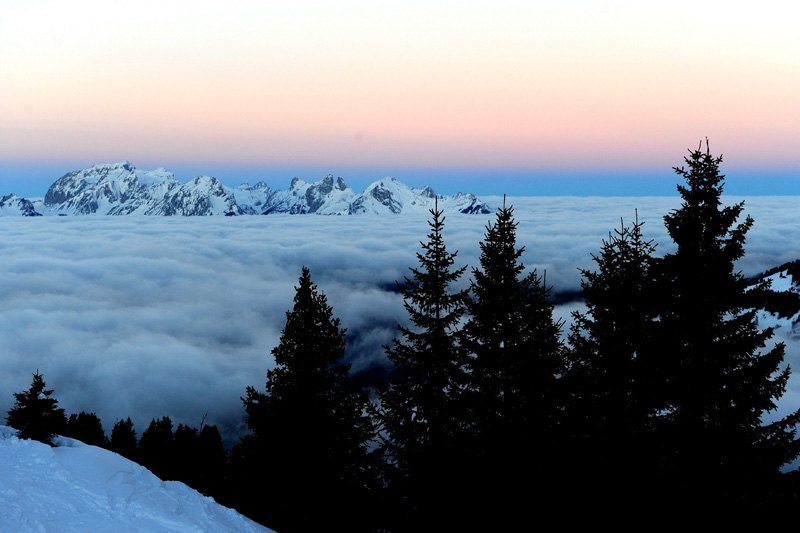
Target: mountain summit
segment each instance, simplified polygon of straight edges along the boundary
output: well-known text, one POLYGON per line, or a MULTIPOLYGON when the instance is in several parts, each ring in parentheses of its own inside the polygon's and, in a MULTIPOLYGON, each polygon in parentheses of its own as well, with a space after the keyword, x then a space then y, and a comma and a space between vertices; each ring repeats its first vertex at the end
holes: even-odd
MULTIPOLYGON (((331 174, 312 184, 294 177, 288 190, 274 190, 262 181, 253 186, 245 183, 235 188, 227 187, 214 177, 199 176, 185 183, 177 180, 172 173, 163 168, 148 171, 137 169, 128 160, 112 164, 98 164, 86 169, 67 173, 52 184, 43 199, 31 201, 11 195, 3 199, 6 205, 0 204, 0 214, 19 215, 185 215, 196 216, 288 213, 338 215, 425 212, 432 208, 437 196, 430 187, 412 188, 390 177, 374 182, 361 193, 357 193, 348 187, 342 178, 335 179, 331 174)), ((438 205, 445 213, 488 214, 492 210, 472 194, 458 193, 452 196, 438 196, 438 205)))

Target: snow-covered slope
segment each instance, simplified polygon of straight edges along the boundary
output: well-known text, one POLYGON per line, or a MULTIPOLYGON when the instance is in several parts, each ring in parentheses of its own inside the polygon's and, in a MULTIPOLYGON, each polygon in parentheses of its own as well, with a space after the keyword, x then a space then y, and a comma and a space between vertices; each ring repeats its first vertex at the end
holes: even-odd
POLYGON ((164 482, 144 468, 110 451, 65 438, 56 439, 57 448, 35 441, 17 439, 15 430, 0 425, 0 532, 82 533, 169 532, 250 533, 271 531, 178 482, 164 482))
POLYGON ((151 171, 142 171, 135 168, 127 160, 119 163, 95 165, 88 169, 67 173, 52 184, 46 194, 41 204, 35 206, 44 214, 130 214, 146 210, 148 205, 168 195, 182 185, 174 175, 162 168, 151 171))
POLYGON ((8 195, 0 198, 0 216, 40 216, 41 214, 36 211, 32 202, 26 199, 17 196, 13 194, 8 195))
POLYGON ((764 275, 756 278, 753 283, 763 280, 768 280, 770 284, 769 290, 759 296, 755 304, 758 309, 757 314, 759 326, 784 330, 791 338, 800 338, 800 260, 775 267, 764 275))
POLYGON ((338 178, 335 183, 332 175, 328 175, 321 181, 314 183, 308 183, 297 178, 293 179, 289 189, 285 191, 277 191, 265 206, 262 214, 279 213, 304 214, 308 213, 325 214, 340 214, 346 212, 350 203, 355 196, 354 190, 348 188, 342 178, 338 178))
MULTIPOLYGON (((412 188, 392 178, 385 178, 373 183, 350 203, 347 210, 347 214, 378 213, 426 212, 432 208, 437 200, 437 196, 430 187, 418 188, 412 188)), ((438 207, 446 213, 458 212, 467 214, 480 213, 486 214, 492 211, 472 194, 457 193, 456 195, 438 198, 438 207)))
MULTIPOLYGON (((214 177, 200 176, 186 183, 179 182, 173 174, 162 168, 151 171, 136 170, 127 160, 113 164, 99 164, 87 169, 68 173, 52 184, 44 198, 31 202, 21 198, 14 201, 30 204, 27 214, 62 215, 190 215, 195 216, 287 213, 340 215, 365 213, 390 214, 409 212, 425 212, 434 206, 436 195, 430 187, 411 188, 392 178, 385 178, 372 184, 362 193, 358 194, 348 187, 341 178, 335 179, 330 175, 315 183, 309 183, 294 177, 288 190, 273 190, 263 182, 251 186, 245 183, 236 188, 225 187, 214 177)), ((473 195, 459 193, 451 197, 438 197, 439 207, 446 213, 491 213, 490 208, 473 195)), ((9 207, 6 214, 21 214, 23 207, 9 207)))

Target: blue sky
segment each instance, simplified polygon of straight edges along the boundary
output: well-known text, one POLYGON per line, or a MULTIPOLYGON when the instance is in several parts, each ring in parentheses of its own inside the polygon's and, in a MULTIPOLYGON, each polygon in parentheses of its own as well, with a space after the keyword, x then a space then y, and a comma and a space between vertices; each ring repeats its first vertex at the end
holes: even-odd
MULTIPOLYGON (((644 170, 540 169, 436 168, 395 167, 391 168, 363 167, 284 166, 274 167, 222 164, 196 164, 157 162, 146 164, 130 161, 137 168, 148 170, 162 166, 173 172, 183 182, 203 174, 217 177, 226 185, 234 187, 246 181, 253 184, 263 180, 273 189, 287 189, 293 176, 309 181, 316 181, 328 174, 343 178, 352 189, 360 191, 372 182, 383 177, 393 177, 411 186, 418 187, 429 185, 439 194, 449 195, 458 192, 471 192, 480 196, 508 194, 514 196, 673 196, 680 179, 671 168, 644 170)), ((68 172, 87 168, 95 163, 111 163, 115 161, 38 163, 24 162, 17 163, 0 161, 0 196, 12 193, 28 198, 43 196, 54 181, 68 172)), ((745 196, 766 195, 800 195, 800 177, 793 169, 761 171, 754 169, 728 169, 724 159, 721 168, 726 177, 726 193, 745 196)), ((681 163, 678 155, 675 164, 681 163)))

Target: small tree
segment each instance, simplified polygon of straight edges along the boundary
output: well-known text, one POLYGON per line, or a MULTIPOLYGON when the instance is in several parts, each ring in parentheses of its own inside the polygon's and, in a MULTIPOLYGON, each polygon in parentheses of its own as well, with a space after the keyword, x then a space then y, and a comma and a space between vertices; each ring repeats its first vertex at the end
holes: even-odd
POLYGON ((142 465, 152 471, 155 475, 164 480, 176 480, 176 467, 174 449, 173 423, 169 417, 164 416, 160 419, 152 419, 148 427, 143 433, 138 445, 138 455, 142 465))
POLYGON ((19 431, 19 437, 25 439, 32 439, 51 444, 51 440, 55 435, 63 433, 66 426, 67 421, 64 409, 58 408, 58 401, 50 396, 54 391, 45 389, 46 385, 41 374, 37 371, 33 376, 31 387, 26 391, 14 393, 15 404, 8 412, 6 419, 8 425, 19 431))
POLYGON ((199 462, 197 466, 199 473, 196 489, 204 494, 216 497, 223 494, 223 488, 227 466, 228 454, 225 448, 219 431, 216 425, 202 425, 199 437, 199 462))
POLYGON ((118 420, 114 425, 112 429, 109 444, 110 450, 121 455, 126 458, 135 461, 138 457, 137 450, 138 444, 137 435, 130 417, 125 420, 118 420))
MULTIPOLYGON (((460 323, 465 311, 466 291, 452 289, 467 267, 452 269, 457 253, 448 253, 443 238, 444 217, 437 205, 431 212, 432 218, 427 242, 421 242, 422 252, 417 254, 419 268, 410 268, 413 276, 398 286, 413 327, 400 326, 401 340, 395 339, 391 347, 386 347, 388 357, 396 366, 397 372, 388 389, 381 393, 382 420, 388 437, 384 447, 390 461, 390 488, 394 499, 405 506, 397 513, 406 514, 408 522, 397 526, 413 528, 433 519, 434 514, 453 515, 447 507, 451 489, 457 486, 454 475, 465 475, 462 461, 466 415, 462 409, 462 395, 466 381, 466 359, 461 344, 460 323)), ((440 525, 427 522, 431 528, 440 525)))
POLYGON ((101 421, 95 413, 88 413, 82 411, 78 414, 72 413, 67 422, 65 436, 76 439, 86 444, 95 446, 106 447, 108 443, 103 429, 101 421))

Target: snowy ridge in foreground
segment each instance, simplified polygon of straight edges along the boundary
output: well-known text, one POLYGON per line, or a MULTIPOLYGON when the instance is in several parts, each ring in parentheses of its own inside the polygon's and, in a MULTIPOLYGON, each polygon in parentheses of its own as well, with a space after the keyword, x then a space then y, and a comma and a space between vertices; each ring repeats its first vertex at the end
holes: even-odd
POLYGON ((110 533, 139 532, 218 532, 265 533, 271 531, 179 482, 161 480, 145 468, 110 451, 63 437, 57 439, 57 448, 35 441, 17 439, 15 429, 0 425, 0 532, 106 532, 110 533))

